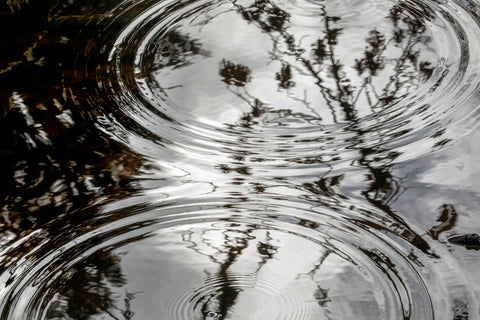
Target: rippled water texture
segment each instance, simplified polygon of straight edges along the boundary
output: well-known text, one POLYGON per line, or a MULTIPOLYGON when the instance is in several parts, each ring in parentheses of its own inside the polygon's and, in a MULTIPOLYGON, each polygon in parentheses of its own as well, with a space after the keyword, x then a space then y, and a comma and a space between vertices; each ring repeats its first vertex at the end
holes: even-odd
MULTIPOLYGON (((469 236, 468 242, 448 241, 451 236, 479 233, 480 171, 477 167, 480 111, 480 3, 473 1, 308 0, 124 1, 100 5, 94 12, 60 17, 53 23, 63 46, 70 48, 71 63, 59 63, 62 76, 56 82, 60 92, 54 105, 64 116, 66 105, 74 109, 102 142, 91 146, 98 154, 115 145, 106 169, 119 186, 101 192, 91 186, 96 199, 81 205, 76 202, 63 214, 37 222, 29 231, 3 241, 0 301, 1 319, 375 319, 447 320, 480 319, 480 259, 476 236, 469 236), (61 36, 65 26, 79 30, 75 39, 61 36), (128 188, 121 183, 127 177, 132 184, 128 188)), ((38 107, 38 99, 19 91, 9 93, 10 105, 28 118, 30 105, 38 107)), ((78 189, 65 175, 48 190, 78 189)), ((85 185, 106 174, 95 175, 94 169, 86 170, 85 185)))

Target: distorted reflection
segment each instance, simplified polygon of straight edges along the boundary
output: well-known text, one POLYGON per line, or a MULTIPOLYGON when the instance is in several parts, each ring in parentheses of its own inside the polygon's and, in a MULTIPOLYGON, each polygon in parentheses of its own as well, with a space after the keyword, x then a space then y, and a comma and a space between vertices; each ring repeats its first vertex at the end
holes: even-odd
POLYGON ((120 258, 107 251, 102 251, 94 254, 86 260, 79 263, 71 270, 69 270, 70 277, 63 282, 59 287, 55 288, 56 294, 47 311, 46 319, 70 319, 87 320, 100 315, 109 315, 112 319, 125 320, 129 320, 134 319, 134 313, 131 309, 131 302, 135 297, 135 293, 130 293, 126 292, 124 300, 118 298, 112 288, 121 288, 126 284, 126 280, 122 273, 120 266, 120 258))
MULTIPOLYGON (((3 115, 0 119, 0 134, 3 138, 0 142, 0 165, 3 169, 0 173, 0 217, 2 238, 11 241, 27 234, 58 217, 101 201, 108 197, 112 200, 127 196, 135 187, 135 177, 140 172, 145 161, 144 157, 134 153, 124 146, 108 138, 99 131, 95 124, 91 122, 78 102, 78 98, 65 83, 65 77, 74 75, 73 64, 77 48, 69 42, 79 33, 78 27, 82 22, 79 16, 68 15, 69 10, 75 11, 75 5, 46 3, 42 4, 25 1, 20 8, 19 2, 12 8, 13 12, 2 17, 1 22, 9 25, 10 37, 0 42, 2 47, 11 44, 11 39, 23 41, 18 54, 9 49, 11 61, 19 61, 0 71, 0 82, 1 86, 0 103, 3 109, 3 115), (33 23, 17 25, 27 20, 33 23)), ((109 6, 106 3, 94 1, 90 4, 82 3, 84 15, 109 6)))
MULTIPOLYGON (((437 30, 448 29, 430 3, 402 1, 382 3, 378 8, 386 13, 373 22, 350 23, 355 8, 336 10, 344 4, 334 1, 302 1, 313 8, 301 14, 296 1, 248 0, 214 1, 72 1, 50 1, 45 6, 28 1, 8 1, 0 6, 0 27, 13 32, 0 41, 0 226, 0 275, 5 281, 0 317, 9 316, 31 302, 30 315, 42 307, 42 317, 49 319, 133 319, 156 308, 152 300, 163 300, 159 308, 170 308, 175 316, 199 319, 233 319, 272 292, 266 313, 282 310, 284 318, 355 316, 369 318, 434 319, 449 307, 449 319, 468 319, 474 309, 465 277, 452 274, 457 262, 449 260, 448 252, 461 253, 444 242, 461 222, 462 205, 448 200, 435 201, 432 214, 400 212, 396 202, 415 181, 397 169, 411 149, 411 139, 428 140, 428 152, 443 149, 452 142, 443 123, 438 122, 429 97, 461 63, 444 57, 433 38, 437 30), (130 283, 135 289, 164 290, 157 298, 126 291, 130 283), (281 295, 285 291, 297 294, 291 301, 281 295), (179 298, 169 305, 170 288, 179 298), (112 245, 104 250, 91 249, 107 242, 112 245), (22 25, 14 22, 20 17, 33 23, 22 25), (156 277, 150 286, 140 278, 156 277), (162 168, 174 168, 182 174, 174 174, 162 168), (444 276, 430 271, 448 270, 444 276), (410 133, 425 129, 417 138, 410 133), (158 251, 158 260, 147 255, 158 251), (103 208, 90 211, 84 207, 103 208)), ((450 236, 447 241, 470 250, 480 250, 478 233, 450 236)))
MULTIPOLYGON (((15 282, 18 276, 14 271, 28 254, 33 259, 39 259, 57 244, 69 238, 68 232, 58 236, 66 227, 79 224, 82 218, 72 213, 84 207, 121 198, 131 194, 135 187, 135 179, 145 161, 143 157, 101 134, 94 124, 87 120, 72 91, 64 82, 65 75, 73 74, 72 60, 77 49, 69 43, 78 31, 78 17, 59 16, 66 5, 59 4, 52 9, 54 2, 43 3, 24 1, 6 1, 12 5, 12 13, 1 16, 1 28, 10 30, 8 38, 2 38, 0 45, 8 57, 2 56, 0 71, 2 117, 0 119, 0 167, 0 235, 2 248, 1 265, 2 275, 8 278, 6 285, 15 282), (19 46, 5 47, 12 44, 12 38, 19 46), (50 248, 43 247, 45 241, 51 244, 50 248), (28 238, 35 233, 42 236, 28 238), (18 246, 10 247, 16 240, 18 246)), ((118 305, 110 288, 119 288, 126 283, 119 266, 119 258, 100 251, 71 270, 70 277, 53 290, 59 294, 44 316, 49 319, 89 319, 118 306, 114 319, 133 319, 128 300, 118 305)), ((91 8, 106 5, 92 0, 91 8)), ((85 5, 84 12, 88 15, 89 9, 85 5)), ((50 288, 41 293, 52 292, 50 288)))
MULTIPOLYGON (((235 276, 230 270, 233 264, 240 258, 251 242, 257 242, 257 251, 259 255, 258 267, 255 273, 259 272, 264 264, 273 259, 279 247, 273 246, 269 243, 272 239, 268 232, 265 232, 266 242, 256 240, 255 236, 251 235, 257 228, 253 225, 241 230, 239 224, 231 223, 226 230, 221 231, 221 240, 211 241, 216 236, 208 233, 211 230, 205 230, 198 238, 202 243, 196 242, 197 235, 190 232, 183 233, 182 240, 190 244, 188 247, 199 254, 208 256, 218 267, 213 276, 209 270, 205 270, 205 273, 209 275, 211 279, 221 284, 219 288, 196 303, 194 310, 200 310, 205 319, 210 319, 213 313, 216 319, 228 319, 230 311, 235 305, 239 294, 243 290, 237 286, 233 285, 234 280, 230 278, 235 276)), ((212 287, 216 285, 206 283, 212 287)))
POLYGON ((479 235, 475 233, 476 234, 455 235, 457 236, 450 237, 448 240, 449 242, 458 245, 463 246, 468 250, 480 250, 480 237, 479 235))
POLYGON ((203 53, 202 47, 197 40, 191 38, 187 35, 183 35, 176 31, 170 31, 159 44, 159 48, 156 48, 156 58, 154 67, 159 69, 162 68, 172 66, 176 68, 188 65, 190 63, 187 59, 188 56, 203 53))
POLYGON ((251 70, 247 67, 242 65, 238 65, 224 59, 222 62, 221 68, 219 74, 223 77, 222 81, 229 85, 233 85, 239 87, 243 87, 249 81, 251 70))
POLYGON ((328 308, 328 304, 333 301, 329 296, 329 288, 323 288, 319 282, 318 284, 315 280, 315 276, 317 272, 319 272, 322 265, 327 258, 331 253, 330 251, 325 251, 325 253, 321 256, 317 262, 315 262, 314 268, 305 274, 298 275, 298 277, 307 276, 313 281, 317 284, 317 288, 313 294, 313 296, 317 302, 319 306, 323 308, 327 314, 329 313, 328 308))
MULTIPOLYGON (((334 122, 348 121, 352 123, 344 131, 354 134, 351 148, 358 151, 357 166, 367 171, 364 176, 369 185, 361 193, 374 209, 384 213, 390 221, 379 224, 365 223, 375 228, 388 230, 399 235, 424 252, 431 254, 428 243, 408 226, 402 218, 390 206, 402 192, 401 178, 392 175, 392 166, 401 153, 381 146, 371 147, 367 143, 369 132, 357 124, 360 116, 368 110, 376 112, 393 105, 421 84, 429 79, 438 61, 432 61, 421 51, 428 48, 431 39, 424 24, 435 18, 429 6, 420 4, 413 15, 402 2, 393 5, 385 19, 390 25, 392 31, 389 36, 375 28, 369 31, 365 39, 364 51, 350 64, 342 57, 342 17, 328 14, 328 3, 319 3, 322 9, 319 19, 323 20, 321 36, 316 38, 309 34, 299 34, 289 22, 290 14, 266 0, 256 0, 247 6, 238 1, 233 1, 236 11, 241 14, 242 18, 260 28, 271 39, 270 62, 280 62, 281 70, 271 75, 277 81, 279 91, 285 91, 285 97, 294 104, 299 102, 308 107, 317 120, 321 120, 318 109, 328 105, 334 122), (319 91, 324 103, 309 100, 306 93, 299 97, 299 92, 312 92, 312 85, 319 91)), ((271 120, 274 114, 280 117, 290 114, 310 122, 313 116, 272 105, 250 93, 247 85, 255 69, 222 59, 219 73, 229 91, 251 107, 251 111, 244 113, 235 124, 227 124, 231 128, 246 128, 260 130, 271 120), (233 90, 230 85, 240 87, 233 90)), ((318 197, 322 205, 337 209, 348 205, 347 197, 333 190, 341 184, 343 175, 322 175, 315 181, 301 184, 303 189, 318 197)), ((253 170, 247 163, 256 161, 258 155, 243 152, 241 160, 216 166, 225 174, 234 172, 240 175, 251 175, 253 170)), ((291 160, 297 163, 329 165, 325 156, 303 158, 301 156, 291 160)), ((239 145, 244 145, 249 139, 242 136, 239 140, 239 145)), ((288 148, 275 150, 279 155, 288 148)), ((368 216, 373 216, 373 212, 364 212, 368 216)), ((398 135, 407 134, 407 129, 398 135)), ((239 151, 233 150, 234 157, 239 151)))
MULTIPOLYGON (((296 77, 302 78, 309 77, 308 86, 304 88, 310 90, 312 85, 316 86, 324 100, 324 104, 332 108, 332 116, 335 121, 342 119, 355 122, 359 113, 367 106, 373 111, 381 110, 384 106, 393 104, 431 76, 436 62, 430 61, 421 50, 427 48, 431 40, 425 27, 426 22, 433 19, 432 10, 425 5, 419 4, 420 10, 413 16, 401 2, 392 6, 386 19, 391 22, 393 35, 389 37, 376 29, 370 30, 365 40, 365 48, 362 56, 355 58, 352 65, 343 60, 341 53, 343 44, 341 38, 343 32, 341 16, 329 15, 327 3, 319 3, 322 8, 319 19, 323 19, 323 27, 322 36, 315 39, 310 33, 298 34, 288 22, 291 15, 265 0, 256 0, 250 5, 243 5, 238 1, 233 2, 236 9, 244 19, 256 25, 271 38, 271 61, 281 62, 281 70, 274 75, 279 84, 279 88, 287 90, 294 86, 296 77)), ((314 107, 319 108, 323 105, 315 100, 314 107)), ((287 97, 300 98, 291 93, 287 97)))
POLYGON ((440 214, 436 221, 440 223, 430 229, 429 233, 433 238, 438 240, 439 235, 444 232, 450 230, 454 227, 456 222, 458 218, 458 215, 456 211, 454 206, 450 204, 443 204, 439 209, 440 214))
POLYGON ((456 299, 454 302, 455 306, 454 311, 454 316, 453 320, 468 320, 469 318, 468 305, 464 301, 458 300, 456 299))

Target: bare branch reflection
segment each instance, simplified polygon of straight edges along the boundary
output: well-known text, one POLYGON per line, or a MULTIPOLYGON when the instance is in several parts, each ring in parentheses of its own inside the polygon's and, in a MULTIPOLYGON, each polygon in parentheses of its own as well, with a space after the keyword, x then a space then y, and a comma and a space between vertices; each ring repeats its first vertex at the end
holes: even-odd
MULTIPOLYGON (((290 14, 264 0, 254 0, 248 5, 233 0, 235 9, 243 19, 257 26, 271 41, 269 59, 280 64, 280 70, 272 74, 272 79, 277 82, 279 91, 285 91, 285 99, 293 105, 299 102, 313 111, 313 116, 294 112, 286 107, 281 109, 250 94, 247 82, 254 81, 249 75, 254 72, 250 67, 223 59, 219 73, 228 89, 251 108, 231 128, 261 129, 268 117, 291 115, 310 121, 314 118, 322 122, 318 114, 324 112, 318 108, 328 107, 334 122, 347 121, 351 123, 345 130, 355 135, 353 148, 358 151, 358 158, 355 163, 367 172, 364 177, 369 184, 362 193, 369 204, 384 213, 389 219, 389 223, 373 224, 368 218, 363 222, 374 228, 384 229, 399 235, 421 250, 434 256, 427 242, 408 225, 390 206, 402 191, 402 180, 392 174, 392 163, 402 154, 381 146, 371 147, 366 143, 368 132, 358 125, 360 113, 367 107, 373 113, 397 102, 431 76, 437 62, 427 60, 420 50, 428 48, 431 41, 424 24, 433 19, 433 13, 426 5, 420 4, 418 13, 413 16, 402 2, 393 5, 385 18, 391 25, 391 36, 374 28, 365 35, 365 46, 363 51, 352 63, 344 61, 340 54, 343 34, 342 17, 329 15, 327 4, 320 2, 322 9, 319 19, 323 20, 323 28, 317 37, 295 33, 289 24, 290 14), (306 93, 299 97, 299 80, 303 77, 309 78, 309 83, 316 87, 324 101, 310 101, 306 93), (232 90, 229 85, 236 85, 238 90, 232 90), (235 70, 243 70, 243 76, 237 71, 235 70)), ((337 210, 349 201, 342 193, 333 191, 342 182, 342 175, 323 174, 317 181, 305 183, 300 187, 313 195, 310 200, 316 196, 321 203, 337 210)), ((247 156, 252 162, 256 161, 255 155, 247 152, 234 168, 226 164, 216 166, 226 174, 234 172, 241 176, 250 175, 253 170, 246 165, 247 156)), ((328 159, 320 156, 291 160, 297 163, 329 165, 328 159)), ((241 145, 249 141, 242 136, 241 145)), ((373 212, 365 212, 365 216, 374 216, 373 212)), ((236 177, 237 181, 243 181, 241 177, 236 177)), ((279 153, 287 150, 278 149, 279 153)))
POLYGON ((259 231, 259 226, 253 225, 248 225, 245 227, 232 221, 225 229, 220 230, 210 229, 206 229, 199 235, 192 231, 187 231, 183 233, 182 240, 190 245, 187 246, 200 255, 208 257, 217 267, 213 272, 209 269, 204 271, 207 276, 205 285, 217 289, 197 302, 194 310, 200 310, 204 319, 210 319, 214 314, 217 319, 228 319, 230 312, 235 305, 239 296, 243 290, 240 286, 236 285, 236 275, 232 268, 235 263, 244 253, 251 243, 256 243, 256 251, 258 255, 258 266, 254 273, 248 276, 254 277, 268 261, 274 258, 278 251, 279 247, 272 244, 273 239, 270 235, 269 231, 261 232, 265 234, 265 241, 258 240, 252 233, 259 231), (221 237, 219 240, 217 234, 221 237))

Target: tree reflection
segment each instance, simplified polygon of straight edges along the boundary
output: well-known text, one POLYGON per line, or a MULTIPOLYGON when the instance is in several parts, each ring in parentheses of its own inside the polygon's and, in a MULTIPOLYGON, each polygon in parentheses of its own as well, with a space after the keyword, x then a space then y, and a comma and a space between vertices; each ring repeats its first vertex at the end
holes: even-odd
POLYGON ((237 284, 236 275, 233 266, 252 243, 256 243, 256 251, 258 255, 258 266, 254 272, 248 276, 254 277, 259 273, 263 266, 277 254, 279 247, 272 244, 273 239, 269 231, 261 232, 265 234, 265 240, 260 240, 253 234, 259 232, 259 226, 251 225, 244 227, 236 223, 229 223, 226 228, 221 230, 221 239, 216 239, 212 242, 211 238, 216 238, 215 234, 216 230, 205 229, 200 236, 196 235, 194 231, 186 231, 182 236, 182 240, 189 244, 189 248, 201 255, 206 256, 216 265, 214 273, 209 269, 204 271, 208 276, 205 285, 217 289, 204 297, 197 302, 194 309, 200 311, 204 319, 209 319, 213 317, 219 319, 229 319, 229 314, 236 304, 239 294, 244 290, 237 284))
POLYGON ((311 281, 316 283, 317 289, 313 292, 313 296, 316 301, 321 308, 325 309, 327 316, 330 312, 327 307, 330 302, 333 302, 329 296, 329 289, 322 287, 321 283, 315 280, 315 276, 320 270, 323 264, 332 252, 328 250, 323 253, 310 271, 304 274, 299 274, 297 278, 305 276, 310 277, 311 281))
POLYGON ((70 277, 56 289, 56 298, 47 311, 47 319, 70 319, 87 320, 102 314, 108 314, 112 319, 121 320, 128 320, 133 319, 134 314, 131 309, 130 302, 136 295, 127 292, 122 307, 117 306, 117 301, 113 298, 114 294, 111 288, 120 288, 127 283, 120 268, 120 258, 108 252, 102 251, 94 254, 84 261, 78 264, 71 270, 69 270, 70 277))
MULTIPOLYGON (((401 180, 393 174, 393 164, 400 154, 381 146, 367 147, 367 131, 358 125, 361 111, 367 107, 374 112, 400 101, 414 88, 431 77, 435 66, 434 62, 423 60, 421 52, 431 41, 426 32, 425 23, 433 18, 427 6, 417 2, 418 12, 413 16, 401 1, 391 8, 387 18, 392 27, 391 37, 375 29, 367 31, 364 50, 350 62, 343 61, 339 52, 343 29, 340 25, 342 17, 329 15, 325 5, 320 17, 323 23, 316 39, 299 37, 289 29, 290 15, 267 0, 254 0, 249 6, 233 0, 233 6, 243 19, 258 27, 271 41, 270 59, 278 65, 271 78, 287 102, 303 104, 312 114, 297 113, 287 108, 279 109, 247 91, 253 71, 250 67, 225 58, 220 61, 218 75, 229 91, 248 105, 249 109, 230 128, 251 130, 263 125, 265 117, 291 117, 321 121, 322 108, 328 108, 333 122, 349 121, 350 125, 345 130, 353 134, 353 148, 359 153, 355 165, 367 171, 364 177, 368 184, 361 194, 371 206, 386 214, 389 220, 374 224, 367 219, 356 222, 365 226, 395 233, 424 252, 431 253, 428 243, 418 234, 390 206, 402 191, 401 180), (302 77, 307 77, 322 101, 317 101, 301 91, 302 77), (395 58, 388 56, 389 49, 398 53, 395 58)), ((59 27, 46 31, 42 23, 35 32, 35 37, 0 70, 2 117, 0 121, 0 164, 5 170, 0 171, 0 191, 2 230, 8 242, 25 235, 57 218, 107 197, 111 199, 126 196, 135 187, 134 180, 145 159, 104 136, 85 117, 76 101, 90 101, 91 97, 76 97, 63 80, 74 75, 73 67, 76 47, 65 46, 63 42, 78 35, 63 22, 59 27)), ((196 307, 207 319, 213 311, 224 320, 237 302, 241 289, 235 285, 233 266, 252 244, 256 243, 256 274, 279 253, 270 231, 264 231, 262 241, 252 234, 261 227, 253 225, 243 228, 233 222, 221 234, 221 241, 209 242, 207 229, 197 240, 192 232, 184 232, 183 239, 192 250, 209 258, 215 264, 215 271, 205 270, 208 275, 221 280, 221 288, 197 303, 196 307)), ((123 307, 117 307, 111 287, 120 288, 126 282, 119 267, 119 258, 107 252, 101 252, 77 265, 59 291, 59 300, 49 311, 49 318, 86 319, 117 308, 114 319, 133 319, 130 302, 135 296, 128 292, 123 307)), ((177 30, 169 30, 157 45, 144 54, 144 67, 150 71, 165 68, 182 68, 192 63, 192 55, 208 55, 198 40, 177 30)), ((344 174, 330 172, 295 187, 309 194, 310 199, 336 210, 345 210, 349 200, 338 190, 345 178, 344 174)), ((243 183, 242 178, 253 175, 254 170, 245 163, 248 156, 254 162, 265 161, 246 148, 234 152, 232 164, 217 164, 217 169, 226 174, 237 173, 235 184, 243 183)), ((432 228, 429 233, 434 239, 452 227, 457 216, 454 206, 444 205, 440 210, 439 225, 432 228)), ((329 160, 339 160, 339 154, 313 156, 289 160, 295 163, 329 165, 329 160)), ((98 87, 96 75, 103 67, 104 56, 99 55, 89 78, 77 80, 81 85, 98 87)), ((317 283, 313 296, 319 306, 326 309, 330 300, 328 289, 317 283)), ((382 268, 394 270, 394 266, 378 252, 365 250, 366 254, 382 268)), ((93 39, 79 39, 80 45, 100 50, 102 45, 93 39)), ((307 275, 313 278, 328 254, 327 252, 307 275)), ((260 182, 254 182, 255 193, 265 192, 265 186, 260 182)), ((315 228, 311 221, 298 221, 301 227, 315 228)), ((61 218, 58 223, 75 222, 72 218, 61 218)), ((364 216, 375 216, 375 212, 365 210, 364 216)), ((24 255, 20 247, 12 256, 24 255)), ((239 145, 245 145, 245 137, 240 137, 239 145)), ((24 29, 12 28, 14 33, 24 29)))
POLYGON ((65 94, 69 94, 66 88, 52 86, 48 89, 42 86, 40 80, 35 87, 25 83, 36 77, 34 73, 41 72, 41 67, 33 65, 17 73, 5 75, 3 81, 3 90, 12 92, 6 103, 10 107, 5 116, 0 119, 0 134, 5 138, 1 140, 0 152, 8 156, 1 157, 0 162, 3 169, 0 173, 1 180, 0 191, 1 209, 4 222, 3 227, 15 233, 27 231, 64 214, 93 203, 103 195, 110 195, 117 198, 125 195, 134 188, 133 179, 143 162, 142 157, 133 153, 116 143, 103 137, 93 125, 84 119, 75 105, 61 98, 65 94), (45 97, 38 97, 38 91, 42 91, 45 97))
MULTIPOLYGON (((102 99, 111 99, 112 93, 102 91, 98 84, 98 74, 106 71, 105 52, 99 53, 103 44, 91 34, 98 33, 99 25, 84 27, 85 21, 95 21, 99 11, 106 12, 115 6, 115 1, 71 1, 67 4, 60 1, 51 0, 43 2, 13 1, 15 11, 3 15, 0 24, 3 30, 12 29, 11 33, 0 41, 0 109, 0 134, 3 138, 0 142, 0 165, 4 168, 0 172, 0 230, 9 240, 32 231, 50 221, 81 208, 103 201, 125 197, 137 189, 136 178, 145 166, 149 165, 144 157, 115 141, 98 129, 96 122, 110 124, 112 120, 91 110, 93 105, 117 105, 102 103, 102 99), (86 59, 90 60, 84 75, 76 69, 76 64, 82 63, 86 59), (87 49, 98 52, 83 56, 87 49)), ((208 54, 197 40, 176 30, 170 30, 145 55, 145 66, 151 68, 179 68, 189 65, 193 56, 208 54)), ((116 24, 126 22, 113 19, 106 22, 111 30, 118 31, 116 24)), ((144 7, 139 7, 127 13, 133 18, 144 7)), ((133 72, 128 64, 129 69, 122 71, 133 72)), ((0 5, 0 10, 4 10, 5 5, 0 5)), ((105 110, 107 115, 112 110, 105 110)))
MULTIPOLYGON (((271 62, 280 62, 280 70, 272 75, 278 86, 293 103, 300 102, 311 110, 314 118, 322 120, 318 115, 324 106, 328 106, 334 122, 347 121, 351 124, 345 130, 355 135, 353 148, 360 152, 355 164, 367 170, 366 179, 370 183, 362 193, 368 203, 388 216, 391 222, 385 227, 365 221, 370 227, 386 229, 399 235, 424 252, 431 254, 428 243, 410 227, 390 206, 401 191, 401 180, 392 174, 392 165, 401 154, 382 146, 368 147, 366 142, 369 132, 358 125, 360 112, 367 108, 375 113, 390 105, 394 104, 431 77, 436 64, 423 58, 421 50, 429 47, 430 40, 425 23, 434 19, 431 9, 420 3, 414 16, 406 4, 399 2, 391 7, 386 18, 393 28, 389 36, 376 29, 369 30, 366 36, 364 49, 351 65, 345 62, 339 53, 341 39, 344 29, 341 25, 342 17, 329 14, 326 2, 319 2, 323 24, 318 36, 314 40, 309 34, 302 37, 292 31, 289 22, 291 15, 266 0, 253 0, 248 6, 238 1, 233 1, 234 8, 242 18, 258 27, 272 41, 269 54, 271 62), (309 100, 305 92, 303 97, 298 96, 297 78, 308 77, 309 83, 317 89, 324 102, 309 100)), ((293 112, 289 110, 279 110, 249 93, 246 83, 253 80, 245 75, 251 73, 250 67, 223 59, 219 72, 229 90, 249 105, 251 110, 243 114, 236 125, 243 128, 251 128, 262 125, 262 119, 268 115, 293 112), (228 86, 237 85, 235 91, 228 86), (238 70, 244 70, 241 77, 238 70)), ((338 210, 346 198, 332 189, 342 180, 342 175, 324 175, 316 181, 302 184, 303 189, 322 198, 322 203, 338 210)), ((319 163, 328 166, 329 162, 321 158, 299 158, 297 163, 319 163)), ((252 171, 247 169, 240 171, 231 169, 222 171, 226 173, 234 171, 240 174, 252 171)), ((299 118, 309 119, 313 116, 298 113, 299 118)), ((219 168, 229 167, 220 164, 219 168)), ((238 163, 239 168, 246 165, 238 163)), ((365 212, 369 217, 374 214, 365 212)))
POLYGON ((239 87, 244 87, 246 83, 250 80, 250 76, 251 70, 247 67, 239 64, 235 64, 229 61, 223 59, 221 68, 219 73, 222 78, 222 81, 229 85, 233 85, 239 87))
MULTIPOLYGON (((0 142, 0 239, 4 249, 0 258, 2 275, 8 277, 6 287, 16 280, 17 274, 13 271, 28 259, 40 259, 78 235, 78 226, 99 212, 93 210, 79 214, 77 210, 100 203, 125 197, 136 189, 136 177, 146 161, 142 156, 134 153, 101 133, 92 121, 87 118, 71 88, 65 83, 65 79, 74 75, 73 66, 79 44, 84 40, 78 36, 79 28, 78 19, 61 15, 76 6, 54 1, 13 1, 22 5, 0 19, 2 30, 9 30, 9 36, 1 39, 0 86, 0 134, 2 138, 0 142), (77 43, 71 44, 68 39, 78 39, 77 43), (35 237, 33 232, 40 232, 41 236, 35 237), (9 245, 18 240, 19 246, 9 245)), ((108 252, 97 252, 67 271, 63 270, 59 273, 66 278, 54 288, 46 288, 45 292, 52 303, 46 314, 48 319, 90 319, 101 314, 109 314, 114 319, 133 319, 130 303, 134 296, 128 292, 125 300, 119 303, 115 300, 112 288, 121 288, 126 281, 120 268, 120 258, 108 252)), ((106 5, 103 1, 92 1, 90 6, 83 2, 82 12, 86 15, 106 5)), ((95 228, 93 221, 89 227, 95 228)))
POLYGON ((187 35, 182 34, 176 30, 172 30, 166 34, 156 49, 154 68, 159 69, 167 67, 179 68, 190 64, 187 58, 192 55, 196 55, 204 53, 201 44, 196 40, 191 38, 187 35))
POLYGON ((276 77, 275 77, 278 82, 278 87, 281 89, 288 89, 292 88, 295 84, 296 83, 292 81, 292 73, 290 65, 286 63, 283 63, 281 69, 277 74, 276 72, 276 77))
POLYGON ((418 61, 422 47, 426 47, 431 40, 425 33, 426 29, 423 21, 432 19, 432 14, 426 6, 422 5, 421 15, 415 16, 410 15, 407 8, 401 3, 394 5, 390 10, 388 17, 393 26, 393 36, 389 39, 378 30, 371 30, 366 39, 366 45, 362 57, 354 59, 355 63, 351 68, 357 71, 358 79, 354 79, 357 86, 353 85, 353 74, 348 70, 336 52, 343 29, 334 25, 341 21, 341 17, 328 15, 327 8, 324 4, 321 16, 324 22, 323 36, 312 42, 310 48, 297 39, 286 24, 290 15, 266 1, 256 0, 249 6, 243 6, 234 1, 236 9, 246 20, 255 24, 272 39, 272 60, 282 61, 282 69, 276 76, 278 80, 283 81, 288 78, 287 82, 283 82, 283 88, 290 88, 292 84, 291 68, 297 70, 297 74, 305 74, 312 77, 312 81, 322 93, 326 103, 342 111, 345 120, 352 121, 356 119, 357 113, 355 106, 361 103, 359 98, 363 95, 369 107, 374 109, 396 101, 404 96, 410 88, 417 85, 419 81, 427 79, 433 70, 432 62, 426 61, 418 61), (402 50, 395 60, 391 58, 387 59, 385 53, 391 46, 402 50), (390 66, 387 83, 383 81, 376 82, 372 80, 377 77, 387 78, 385 74, 379 75, 380 71, 384 70, 387 64, 390 66), (283 23, 277 22, 283 18, 283 23), (292 62, 291 57, 297 59, 292 62), (375 87, 382 84, 382 88, 375 87))

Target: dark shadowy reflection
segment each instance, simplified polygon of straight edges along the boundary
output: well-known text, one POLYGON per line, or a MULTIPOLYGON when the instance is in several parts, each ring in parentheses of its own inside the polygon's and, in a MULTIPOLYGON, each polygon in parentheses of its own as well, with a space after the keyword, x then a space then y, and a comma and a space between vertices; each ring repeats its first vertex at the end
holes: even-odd
MULTIPOLYGON (((29 299, 29 313, 40 307, 46 319, 95 319, 106 316, 110 319, 127 320, 134 319, 135 312, 132 306, 132 302, 139 292, 129 292, 126 288, 128 280, 122 269, 122 253, 115 252, 115 248, 111 246, 91 252, 93 248, 103 247, 106 240, 119 237, 135 229, 151 225, 153 221, 144 221, 122 227, 115 227, 115 223, 123 217, 150 210, 148 206, 136 205, 124 210, 119 210, 115 215, 103 214, 95 207, 67 214, 43 225, 40 233, 31 236, 4 251, 0 259, 0 274, 6 278, 5 286, 11 290, 6 293, 8 298, 2 297, 2 301, 12 299, 13 291, 19 290, 24 296, 26 288, 19 285, 20 279, 27 278, 29 282, 22 284, 28 287, 34 283, 35 294, 24 299, 29 299), (46 266, 34 273, 15 271, 32 262, 46 266), (110 226, 107 233, 96 233, 100 227, 110 226)), ((141 241, 149 236, 146 232, 138 236, 123 238, 118 246, 141 241)), ((14 304, 4 304, 2 308, 0 318, 7 319, 12 311, 11 308, 19 308, 14 304)), ((25 233, 31 231, 26 228, 25 233)))
POLYGON ((251 70, 247 67, 239 64, 235 64, 231 62, 224 59, 222 62, 219 74, 223 78, 222 81, 229 85, 233 85, 239 87, 244 87, 247 82, 249 81, 250 77, 251 70))
POLYGON ((167 67, 172 67, 177 68, 185 66, 191 63, 187 58, 191 55, 197 55, 202 53, 202 47, 197 40, 191 38, 187 35, 183 35, 177 31, 173 30, 166 34, 163 39, 159 43, 158 48, 155 48, 155 62, 153 65, 153 69, 159 69, 167 67))
MULTIPOLYGON (((0 41, 1 54, 0 59, 0 134, 2 138, 0 142, 0 222, 0 236, 3 246, 77 210, 93 204, 121 198, 131 194, 136 188, 136 177, 146 160, 104 135, 87 116, 71 89, 65 83, 65 79, 74 76, 74 62, 77 51, 82 42, 71 43, 77 36, 84 19, 92 18, 96 11, 115 4, 111 1, 94 1, 70 4, 59 1, 8 1, 17 4, 8 12, 3 12, 5 8, 0 5, 0 30, 8 30, 8 37, 2 37, 0 41)), ((11 252, 12 259, 26 252, 11 252)), ((6 264, 10 257, 2 257, 6 264)))
POLYGON ((462 235, 457 235, 449 238, 448 241, 451 243, 458 245, 463 246, 468 250, 480 250, 480 236, 477 234, 464 234, 462 235))
POLYGON ((122 305, 120 307, 113 297, 112 288, 121 288, 126 284, 126 280, 123 275, 120 266, 120 258, 107 251, 102 251, 94 254, 86 260, 79 263, 71 270, 69 270, 70 277, 63 282, 56 290, 55 300, 51 304, 47 312, 46 319, 63 319, 68 318, 82 320, 88 320, 97 315, 103 314, 107 314, 113 319, 121 319, 128 320, 133 319, 134 313, 131 309, 131 300, 135 298, 135 293, 127 293, 122 305))
POLYGON ((456 299, 454 302, 455 307, 454 308, 454 318, 451 320, 468 320, 469 318, 468 306, 467 303, 464 302, 456 299))
POLYGON ((458 218, 458 215, 456 211, 454 206, 450 204, 443 204, 439 209, 440 214, 436 221, 440 223, 430 229, 429 233, 434 239, 438 240, 439 235, 444 232, 450 230, 454 227, 456 222, 458 218))

